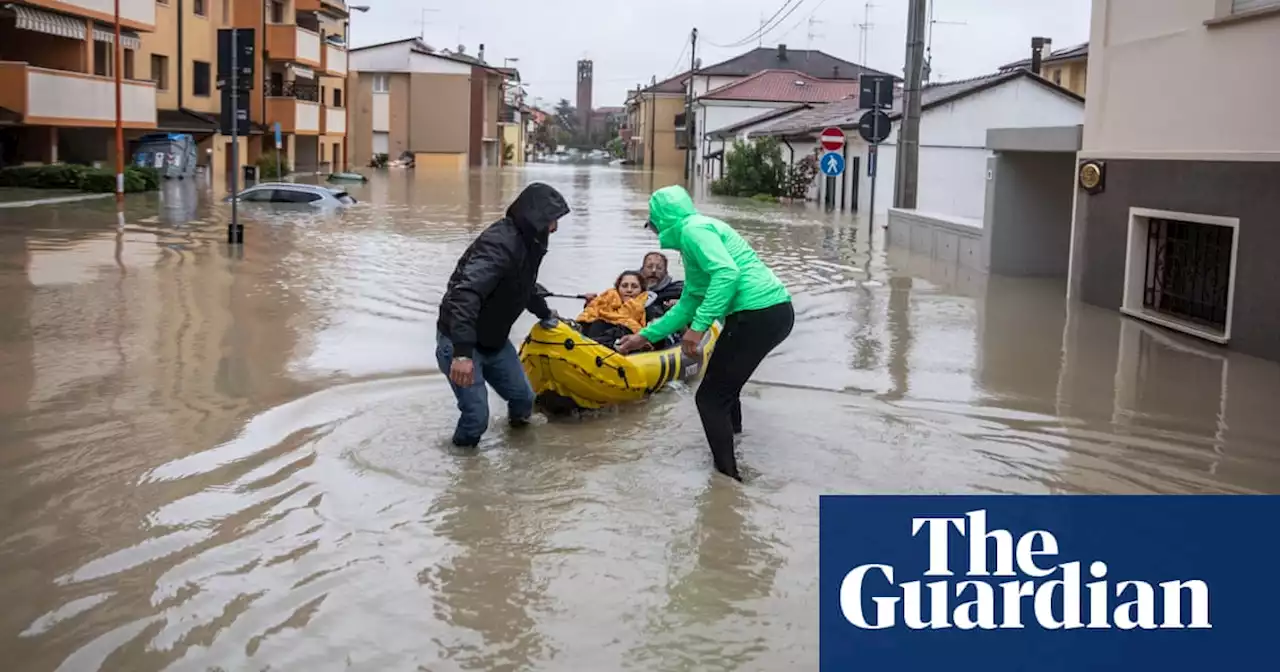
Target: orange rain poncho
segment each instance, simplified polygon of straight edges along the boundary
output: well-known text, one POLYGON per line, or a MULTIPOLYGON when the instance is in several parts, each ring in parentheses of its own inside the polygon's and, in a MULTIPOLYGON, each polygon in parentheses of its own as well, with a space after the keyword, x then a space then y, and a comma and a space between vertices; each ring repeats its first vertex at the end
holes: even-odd
POLYGON ((578 322, 594 322, 601 321, 626 327, 633 333, 639 332, 645 325, 645 310, 647 294, 643 292, 635 298, 624 302, 618 291, 612 288, 598 296, 589 304, 577 318, 578 322))

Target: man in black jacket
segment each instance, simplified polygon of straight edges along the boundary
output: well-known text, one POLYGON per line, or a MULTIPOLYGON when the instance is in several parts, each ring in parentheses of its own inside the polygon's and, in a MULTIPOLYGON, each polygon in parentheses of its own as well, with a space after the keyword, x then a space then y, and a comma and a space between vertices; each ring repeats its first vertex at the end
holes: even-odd
POLYGON ((506 211, 506 217, 487 227, 462 254, 448 283, 439 311, 436 358, 442 372, 447 372, 461 414, 452 439, 456 446, 476 446, 489 424, 487 381, 508 404, 511 425, 525 426, 533 413, 534 395, 508 334, 514 322, 526 308, 543 321, 555 315, 546 304, 543 290, 536 282, 540 264, 547 250, 549 235, 557 229, 559 219, 571 212, 562 195, 547 184, 535 183, 528 185, 506 211))
POLYGON ((681 295, 684 285, 682 281, 675 280, 668 274, 668 259, 664 253, 654 251, 646 254, 643 260, 642 271, 649 297, 646 307, 646 322, 653 322, 664 314, 672 306, 677 302, 681 295))

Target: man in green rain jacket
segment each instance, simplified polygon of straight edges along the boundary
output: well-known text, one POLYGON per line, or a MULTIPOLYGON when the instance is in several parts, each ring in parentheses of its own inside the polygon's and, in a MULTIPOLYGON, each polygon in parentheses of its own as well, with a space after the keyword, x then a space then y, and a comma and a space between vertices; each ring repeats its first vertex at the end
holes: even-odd
POLYGON ((733 435, 742 431, 740 391, 765 357, 790 335, 795 316, 788 290, 737 232, 724 222, 698 213, 688 193, 681 186, 669 186, 656 191, 650 198, 648 223, 658 234, 661 247, 680 252, 685 270, 685 285, 680 299, 665 315, 636 334, 625 336, 617 346, 624 353, 642 348, 686 328, 681 344, 686 355, 695 356, 705 331, 718 319, 724 326, 696 395, 697 406, 717 471, 741 481, 734 453, 733 435))

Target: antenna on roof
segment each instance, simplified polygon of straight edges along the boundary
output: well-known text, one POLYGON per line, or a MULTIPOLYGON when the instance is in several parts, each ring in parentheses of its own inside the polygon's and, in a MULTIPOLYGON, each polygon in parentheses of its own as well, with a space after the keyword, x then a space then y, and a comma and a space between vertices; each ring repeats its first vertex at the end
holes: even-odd
POLYGON ((922 72, 922 79, 925 84, 931 82, 930 77, 933 71, 932 64, 932 51, 933 27, 935 24, 954 25, 967 25, 967 22, 945 21, 937 20, 933 19, 934 1, 929 1, 928 18, 929 29, 926 44, 925 57, 922 72))
POLYGON ((868 58, 868 52, 867 45, 870 29, 874 24, 870 23, 870 9, 877 6, 869 1, 864 4, 864 21, 854 25, 860 29, 859 52, 859 65, 866 66, 868 58))
POLYGON ((425 41, 425 27, 427 24, 427 13, 439 11, 437 9, 431 8, 422 8, 420 14, 420 34, 419 39, 425 41))
POLYGON ((823 37, 823 35, 815 33, 813 27, 815 24, 824 23, 824 21, 817 19, 815 15, 812 13, 808 19, 808 28, 806 50, 806 62, 809 58, 809 54, 812 49, 812 44, 814 37, 823 37))

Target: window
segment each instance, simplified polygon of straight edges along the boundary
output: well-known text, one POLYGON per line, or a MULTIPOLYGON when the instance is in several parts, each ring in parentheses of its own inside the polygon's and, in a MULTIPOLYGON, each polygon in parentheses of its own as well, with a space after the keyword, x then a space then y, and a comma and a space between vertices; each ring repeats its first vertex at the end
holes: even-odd
POLYGON ((150 59, 151 75, 152 81, 155 82, 157 90, 161 91, 165 91, 169 89, 169 72, 168 74, 169 61, 167 56, 156 54, 152 54, 150 59))
POLYGON ((109 44, 105 42, 94 40, 94 74, 100 76, 113 76, 113 72, 111 68, 111 62, 113 50, 109 44))
POLYGON ((338 108, 342 107, 342 89, 333 89, 333 107, 338 108))
POLYGON ((317 201, 321 199, 320 194, 309 191, 291 190, 276 190, 275 195, 272 199, 273 202, 292 203, 309 203, 317 201))
POLYGON ((375 74, 373 77, 373 93, 389 93, 389 76, 385 74, 375 74))
POLYGON ((1239 14, 1261 9, 1275 7, 1280 8, 1280 0, 1231 0, 1231 14, 1239 14))
POLYGON ((193 0, 192 5, 194 14, 204 17, 207 17, 207 13, 206 0, 193 0))
POLYGON ((252 190, 242 194, 239 200, 243 202, 268 202, 273 200, 273 196, 274 190, 268 189, 260 189, 256 190, 252 190))
POLYGON ((122 75, 124 79, 132 80, 135 79, 135 51, 131 49, 123 49, 123 54, 124 70, 122 75))
POLYGON ((193 61, 192 66, 193 81, 192 82, 193 89, 192 90, 195 96, 207 97, 211 95, 211 81, 210 64, 207 62, 193 61))
POLYGON ((1231 335, 1234 281, 1239 220, 1235 218, 1135 208, 1131 208, 1122 307, 1126 314, 1219 343, 1227 342, 1231 335))
POLYGON ((278 24, 284 23, 284 5, 282 2, 272 1, 270 8, 271 12, 270 17, 270 22, 278 24))

